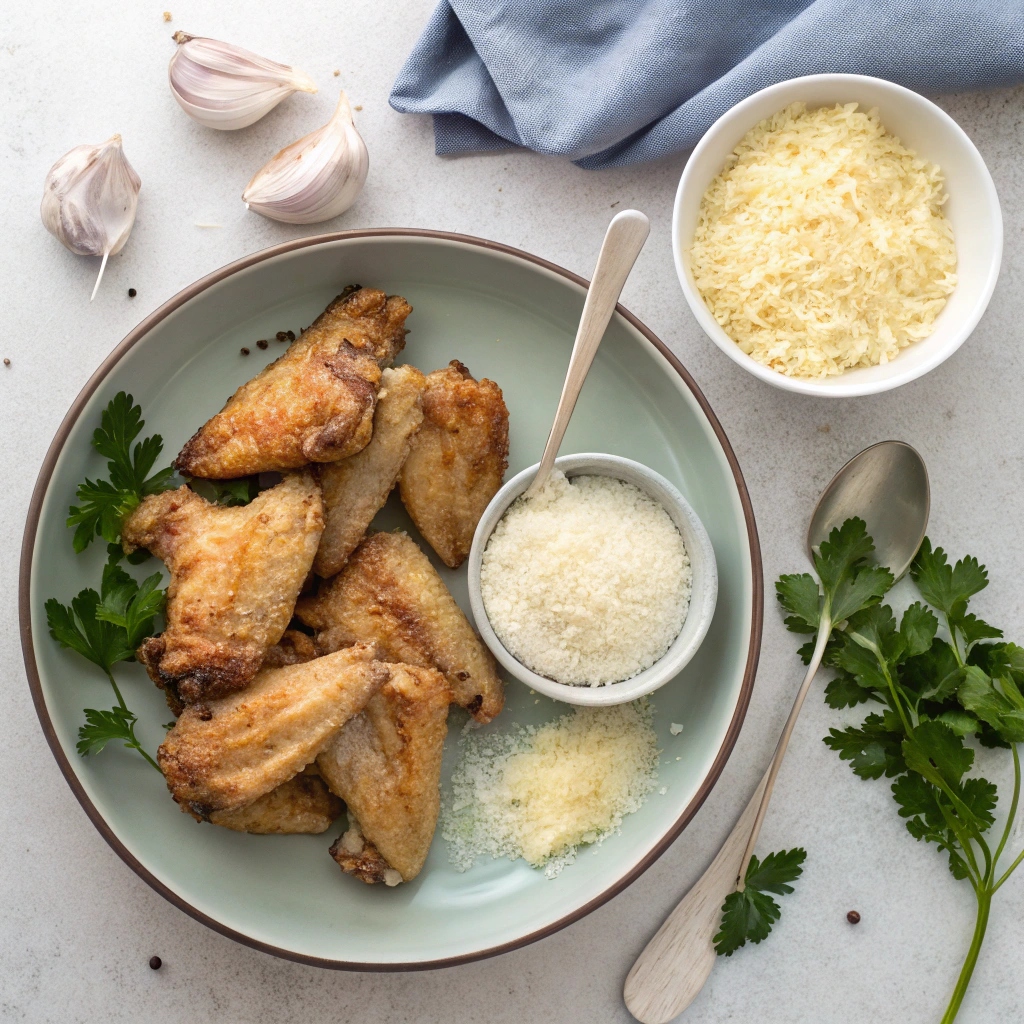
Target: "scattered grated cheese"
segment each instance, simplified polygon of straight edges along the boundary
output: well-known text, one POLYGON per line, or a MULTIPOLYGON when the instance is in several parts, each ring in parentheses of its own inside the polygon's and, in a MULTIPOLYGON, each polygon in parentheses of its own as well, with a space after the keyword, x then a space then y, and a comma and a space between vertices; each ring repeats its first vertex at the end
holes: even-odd
POLYGON ((557 470, 534 498, 516 500, 498 523, 484 553, 481 569, 481 592, 491 625, 506 648, 532 670, 562 683, 596 686, 628 679, 654 664, 665 653, 682 628, 688 608, 692 573, 683 540, 665 509, 634 485, 603 476, 577 476, 570 481, 557 470))
POLYGON ((676 736, 682 733, 683 729, 683 725, 682 724, 674 722, 670 724, 669 731, 671 735, 676 736))
POLYGON ((795 103, 755 126, 742 140, 705 194, 690 255, 695 283, 715 319, 743 351, 762 364, 789 376, 818 378, 839 374, 849 367, 885 364, 905 347, 932 334, 935 320, 957 283, 953 232, 941 209, 946 200, 940 168, 917 157, 882 127, 876 110, 858 113, 856 103, 808 111, 804 103, 795 103))
POLYGON ((658 754, 649 706, 642 702, 603 708, 578 708, 541 727, 514 727, 511 732, 466 736, 460 741, 461 755, 452 777, 451 790, 444 794, 441 816, 441 835, 450 843, 450 860, 459 872, 470 869, 478 856, 523 858, 552 878, 575 859, 580 844, 598 844, 619 829, 624 816, 638 810, 656 783, 658 754))

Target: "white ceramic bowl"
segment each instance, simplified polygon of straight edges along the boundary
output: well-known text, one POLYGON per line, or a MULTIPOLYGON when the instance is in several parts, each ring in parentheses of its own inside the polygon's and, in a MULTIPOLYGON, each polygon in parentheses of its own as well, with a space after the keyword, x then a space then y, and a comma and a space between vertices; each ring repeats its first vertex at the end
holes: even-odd
POLYGON ((627 680, 595 687, 562 684, 528 669, 505 648, 490 625, 480 590, 480 573, 483 554, 493 530, 510 504, 528 488, 539 466, 528 467, 503 485, 485 510, 476 529, 467 565, 469 598, 478 631, 499 662, 509 673, 536 691, 554 699, 577 705, 604 706, 627 702, 652 692, 676 676, 694 656, 709 628, 714 613, 718 590, 717 565, 711 541, 699 518, 679 491, 661 475, 633 460, 606 454, 579 454, 558 458, 554 466, 570 478, 581 475, 602 475, 626 481, 643 490, 666 509, 681 535, 690 560, 692 575, 691 599, 682 630, 662 657, 648 669, 627 680))
POLYGON ((822 74, 787 80, 752 95, 729 110, 714 123, 691 154, 680 181, 675 199, 672 228, 675 266, 688 304, 707 335, 732 359, 760 379, 783 389, 811 395, 844 397, 878 393, 912 381, 946 360, 969 336, 987 307, 999 272, 1002 250, 1002 219, 994 184, 980 153, 962 129, 938 106, 911 90, 877 78, 845 74, 822 74), (943 209, 952 226, 956 243, 958 284, 937 319, 933 335, 905 349, 889 364, 849 370, 832 378, 813 380, 789 377, 768 368, 746 355, 715 321, 695 286, 688 258, 703 195, 743 136, 759 122, 796 101, 806 102, 809 108, 857 101, 864 111, 877 106, 882 124, 917 154, 941 167, 949 198, 943 209))

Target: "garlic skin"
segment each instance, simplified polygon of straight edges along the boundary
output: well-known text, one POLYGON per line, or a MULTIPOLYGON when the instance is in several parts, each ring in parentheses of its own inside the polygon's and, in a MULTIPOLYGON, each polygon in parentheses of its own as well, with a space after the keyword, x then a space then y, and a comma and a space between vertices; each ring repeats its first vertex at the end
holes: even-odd
POLYGON ((283 149, 255 174, 241 196, 248 208, 270 219, 293 224, 316 223, 334 218, 349 208, 360 193, 367 175, 369 163, 367 149, 353 122, 352 113, 346 94, 342 90, 336 110, 327 124, 283 149))
POLYGON ((262 57, 248 50, 208 38, 193 37, 177 31, 172 38, 179 44, 168 66, 168 77, 172 94, 188 115, 205 126, 221 130, 237 130, 253 124, 294 92, 316 93, 318 88, 305 74, 288 66, 262 57))
POLYGON ((121 251, 128 239, 136 217, 141 180, 124 155, 120 135, 116 134, 102 144, 78 146, 68 152, 52 166, 46 177, 40 211, 44 226, 74 254, 103 257, 90 301, 95 298, 109 256, 121 251))

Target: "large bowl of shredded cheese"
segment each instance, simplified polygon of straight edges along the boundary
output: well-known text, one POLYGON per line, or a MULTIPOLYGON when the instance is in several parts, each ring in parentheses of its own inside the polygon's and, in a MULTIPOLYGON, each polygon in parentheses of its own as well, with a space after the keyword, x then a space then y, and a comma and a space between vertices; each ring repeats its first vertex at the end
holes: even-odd
POLYGON ((673 218, 673 253, 686 300, 705 332, 728 356, 761 379, 784 389, 820 396, 854 396, 885 391, 911 381, 942 363, 966 340, 984 312, 998 277, 1002 246, 1002 220, 994 185, 980 154, 960 127, 936 105, 910 90, 877 78, 839 74, 809 76, 772 85, 735 106, 714 124, 691 155, 677 189, 673 218))

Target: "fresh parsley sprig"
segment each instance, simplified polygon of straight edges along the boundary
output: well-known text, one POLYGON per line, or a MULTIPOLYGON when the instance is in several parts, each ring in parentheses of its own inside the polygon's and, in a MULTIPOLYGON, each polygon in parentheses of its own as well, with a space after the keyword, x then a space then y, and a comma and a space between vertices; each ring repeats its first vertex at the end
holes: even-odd
MULTIPOLYGON (((946 855, 952 876, 970 882, 978 903, 974 937, 941 1024, 954 1021, 974 970, 986 930, 992 898, 1024 858, 1024 850, 1000 873, 1000 861, 1014 828, 1020 801, 1021 769, 1017 744, 1024 742, 1024 649, 1002 640, 1003 633, 968 611, 969 601, 989 584, 986 569, 970 555, 951 565, 944 551, 925 540, 909 572, 923 600, 910 605, 899 619, 880 600, 894 583, 888 571, 867 564, 873 546, 862 522, 850 519, 824 543, 814 561, 821 586, 809 574, 781 577, 776 588, 788 628, 797 633, 818 632, 817 644, 824 642, 824 661, 835 673, 825 689, 825 702, 837 711, 869 703, 879 706, 858 725, 831 729, 824 741, 863 779, 887 778, 899 813, 914 839, 933 843, 946 855), (996 822, 997 787, 987 779, 971 775, 976 753, 967 741, 1011 749, 1014 783, 1006 821, 996 842, 986 835, 996 822)), ((748 910, 745 937, 766 932, 763 919, 753 920, 748 910)), ((807 643, 800 652, 806 662, 812 656, 807 643)))
POLYGON ((118 564, 119 549, 113 545, 110 558, 104 567, 100 593, 90 588, 82 590, 67 606, 55 599, 47 600, 45 608, 50 634, 58 644, 79 654, 100 668, 106 675, 114 691, 117 703, 111 710, 84 709, 86 721, 79 731, 78 752, 82 755, 100 752, 109 741, 120 740, 127 747, 135 750, 159 772, 159 767, 135 735, 136 716, 127 707, 113 673, 115 664, 134 660, 135 651, 142 640, 155 631, 155 617, 163 611, 165 599, 161 574, 153 574, 140 584, 118 564))
POLYGON ((122 521, 147 495, 170 489, 174 472, 171 466, 150 474, 164 446, 160 435, 152 435, 131 446, 144 426, 140 406, 135 405, 131 395, 120 391, 101 413, 101 426, 94 431, 92 446, 108 460, 108 480, 86 480, 77 488, 76 495, 79 504, 70 506, 67 526, 75 529, 73 544, 76 552, 82 553, 97 534, 110 544, 119 541, 122 521))
POLYGON ((778 903, 769 894, 785 895, 794 892, 790 883, 802 874, 806 851, 800 847, 787 851, 771 853, 761 863, 756 856, 752 856, 745 873, 743 888, 730 894, 725 900, 720 928, 714 939, 716 953, 729 956, 748 941, 758 943, 767 937, 781 913, 778 903))
MULTIPOLYGON (((881 642, 871 624, 880 600, 894 582, 889 570, 869 563, 874 547, 863 520, 851 519, 832 532, 813 557, 818 579, 809 574, 783 575, 776 584, 778 599, 788 613, 785 623, 792 632, 816 635, 799 649, 805 664, 822 655, 835 658, 834 631, 850 622, 863 621, 863 642, 869 645, 881 642)), ((784 895, 794 891, 788 883, 800 876, 806 852, 798 847, 790 851, 770 854, 760 864, 754 856, 747 867, 742 887, 728 896, 723 905, 721 930, 715 938, 716 952, 728 956, 748 940, 757 943, 767 937, 782 911, 767 892, 784 895)), ((839 696, 854 704, 864 699, 859 687, 839 696)), ((872 754, 885 755, 872 747, 872 754)))

